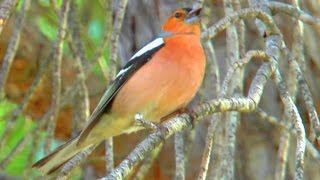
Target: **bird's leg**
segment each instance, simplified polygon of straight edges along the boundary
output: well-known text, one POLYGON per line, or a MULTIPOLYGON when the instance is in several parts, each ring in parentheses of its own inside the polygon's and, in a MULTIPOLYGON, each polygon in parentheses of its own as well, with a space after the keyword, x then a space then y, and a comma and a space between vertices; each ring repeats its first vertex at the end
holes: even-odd
POLYGON ((145 120, 143 114, 139 113, 136 113, 134 119, 135 117, 135 125, 144 127, 144 128, 153 130, 154 131, 160 131, 161 135, 161 138, 164 142, 165 138, 165 129, 161 124, 157 123, 147 120, 145 120))
POLYGON ((195 126, 195 122, 194 119, 196 119, 196 115, 195 115, 194 111, 186 107, 182 107, 184 108, 181 108, 166 116, 161 119, 161 123, 162 122, 169 119, 174 117, 175 116, 185 113, 189 115, 191 118, 191 124, 192 128, 191 126, 192 130, 195 126))
POLYGON ((155 123, 151 121, 145 120, 143 114, 139 113, 136 113, 134 119, 135 117, 135 125, 145 127, 143 128, 154 130, 158 130, 160 125, 157 123, 155 123))
POLYGON ((193 129, 195 126, 195 122, 196 116, 194 111, 193 110, 186 107, 183 108, 182 107, 179 111, 179 114, 181 114, 185 113, 189 115, 191 119, 191 127, 192 125, 191 129, 193 129))

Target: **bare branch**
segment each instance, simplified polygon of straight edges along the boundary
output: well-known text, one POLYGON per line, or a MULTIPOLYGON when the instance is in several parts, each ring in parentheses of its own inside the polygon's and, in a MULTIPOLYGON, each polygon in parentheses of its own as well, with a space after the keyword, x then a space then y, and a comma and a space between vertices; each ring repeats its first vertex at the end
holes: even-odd
MULTIPOLYGON (((202 44, 204 44, 204 48, 208 58, 208 66, 207 75, 206 77, 209 79, 205 79, 205 85, 208 80, 208 84, 214 84, 213 88, 212 86, 208 87, 213 91, 212 93, 217 95, 220 90, 220 74, 217 61, 216 55, 213 46, 212 42, 208 41, 207 41, 202 44), (209 76, 211 79, 208 78, 209 76)), ((200 173, 199 171, 198 179, 205 179, 207 175, 209 169, 208 169, 212 151, 213 139, 213 133, 217 124, 216 122, 220 117, 220 113, 216 113, 218 114, 214 114, 210 121, 210 124, 208 128, 208 133, 207 133, 205 149, 204 150, 200 167, 200 173)), ((205 25, 203 29, 207 29, 205 25)))
POLYGON ((146 174, 147 176, 148 171, 154 163, 154 162, 159 155, 163 148, 164 143, 162 143, 152 151, 150 156, 147 157, 144 161, 142 165, 139 169, 138 173, 135 175, 134 179, 137 180, 145 179, 146 174))
POLYGON ((280 12, 285 13, 298 19, 305 23, 312 25, 319 26, 320 24, 320 18, 314 17, 310 15, 296 7, 288 4, 272 1, 271 1, 267 3, 267 6, 274 12, 280 12))
MULTIPOLYGON (((118 50, 119 44, 119 37, 121 32, 121 28, 123 23, 123 19, 125 14, 125 10, 128 2, 128 0, 120 0, 118 3, 118 9, 117 9, 114 21, 111 37, 111 53, 109 61, 109 76, 108 80, 110 81, 115 78, 117 67, 118 50)), ((113 140, 112 138, 108 138, 105 143, 106 153, 106 171, 107 173, 111 172, 114 167, 113 146, 113 140)), ((109 4, 108 7, 112 7, 109 4)))
MULTIPOLYGON (((24 3, 23 7, 17 17, 15 26, 13 34, 11 37, 8 47, 7 51, 4 58, 0 72, 0 100, 4 95, 4 87, 13 61, 20 41, 20 39, 22 28, 24 24, 24 19, 29 8, 30 4, 30 0, 25 0, 24 3)), ((0 139, 0 148, 2 148, 5 142, 12 130, 16 117, 22 112, 20 111, 19 113, 18 109, 23 109, 26 104, 24 100, 21 106, 15 110, 14 111, 11 116, 7 122, 4 132, 1 138, 0 139)))
POLYGON ((117 11, 115 16, 114 25, 111 37, 111 51, 109 67, 109 71, 110 71, 109 76, 110 78, 108 79, 112 79, 115 77, 116 73, 117 61, 118 53, 119 37, 121 29, 124 16, 126 7, 128 2, 128 0, 120 0, 119 2, 117 11))
POLYGON ((122 179, 127 176, 136 164, 142 161, 149 152, 161 143, 163 139, 167 139, 177 132, 181 131, 192 125, 192 121, 199 120, 208 115, 216 112, 237 111, 244 112, 248 112, 253 111, 256 107, 256 103, 250 98, 222 98, 218 99, 215 99, 209 102, 203 103, 194 108, 192 112, 195 119, 192 120, 188 114, 182 114, 162 124, 162 130, 154 133, 150 135, 144 140, 128 155, 126 159, 122 161, 118 167, 113 170, 110 174, 102 179, 122 179))
MULTIPOLYGON (((305 146, 305 130, 300 116, 297 109, 289 95, 284 81, 283 81, 279 71, 279 69, 277 69, 274 76, 273 76, 278 88, 280 92, 280 96, 285 107, 285 111, 288 112, 287 117, 293 119, 296 129, 298 133, 297 139, 296 160, 295 179, 301 180, 303 176, 303 170, 305 146)), ((280 56, 280 49, 282 42, 282 37, 278 35, 271 35, 266 37, 266 53, 272 58, 273 64, 277 62, 280 56)), ((267 13, 270 13, 268 7, 263 5, 268 3, 264 0, 251 0, 249 4, 253 7, 261 9, 267 13)), ((268 36, 268 27, 270 28, 268 24, 264 24, 262 27, 260 22, 256 22, 256 24, 259 28, 260 34, 264 35, 267 34, 268 36)))
POLYGON ((311 92, 303 74, 300 68, 300 67, 292 53, 290 53, 288 49, 284 46, 283 50, 286 55, 288 60, 289 66, 295 73, 296 77, 295 77, 298 81, 299 88, 301 89, 301 93, 303 98, 306 105, 306 108, 308 112, 309 116, 311 120, 310 135, 309 137, 311 141, 313 141, 318 137, 320 136, 320 124, 316 109, 313 100, 311 92))
MULTIPOLYGON (((5 92, 4 91, 4 87, 7 80, 10 69, 20 42, 20 40, 22 28, 24 24, 24 19, 28 10, 30 5, 30 1, 28 0, 26 3, 24 0, 24 3, 23 7, 17 17, 15 27, 8 46, 0 71, 0 98, 1 100, 4 96, 5 92)), ((2 30, 2 29, 9 16, 10 10, 11 9, 13 5, 17 3, 17 0, 14 1, 6 0, 1 4, 0 9, 0 35, 2 30)))
POLYGON ((237 12, 232 13, 228 16, 225 17, 202 33, 202 36, 203 40, 207 40, 215 36, 220 32, 230 26, 230 25, 235 23, 242 19, 251 18, 257 18, 263 21, 268 27, 268 32, 273 32, 273 34, 278 34, 280 33, 278 29, 273 22, 272 17, 267 14, 261 10, 254 8, 247 8, 241 10, 237 12))
POLYGON ((57 180, 62 180, 67 179, 70 174, 71 170, 75 167, 80 164, 82 160, 86 158, 86 157, 97 147, 93 145, 88 147, 80 153, 76 155, 65 164, 63 166, 57 178, 57 180))
POLYGON ((175 150, 176 164, 175 179, 178 180, 184 180, 185 178, 185 149, 184 143, 183 132, 179 132, 175 134, 175 150))
POLYGON ((2 2, 0 6, 0 35, 2 32, 3 28, 5 25, 11 13, 14 9, 14 8, 18 2, 18 0, 6 0, 2 1, 2 2))
POLYGON ((50 117, 50 121, 49 121, 47 130, 48 134, 45 146, 45 152, 48 153, 51 151, 51 146, 56 126, 56 121, 59 113, 59 109, 61 92, 61 67, 63 52, 63 40, 65 39, 67 26, 67 19, 69 10, 70 0, 65 0, 62 5, 58 33, 54 48, 53 61, 54 59, 53 68, 53 88, 52 101, 53 113, 50 117))

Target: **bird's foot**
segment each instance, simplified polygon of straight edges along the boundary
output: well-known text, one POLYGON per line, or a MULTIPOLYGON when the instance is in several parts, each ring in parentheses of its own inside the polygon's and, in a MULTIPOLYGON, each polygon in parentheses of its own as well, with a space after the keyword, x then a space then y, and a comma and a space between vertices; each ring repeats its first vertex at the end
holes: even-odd
POLYGON ((181 114, 185 113, 189 115, 191 119, 191 129, 194 129, 195 125, 196 114, 195 113, 193 110, 185 107, 186 108, 183 108, 179 109, 179 114, 181 114))
POLYGON ((153 130, 154 131, 159 129, 160 124, 150 121, 144 119, 144 117, 141 113, 137 113, 135 116, 135 123, 137 126, 141 126, 147 129, 153 130))
POLYGON ((161 134, 161 138, 164 142, 165 138, 165 126, 164 128, 161 124, 147 120, 145 120, 143 115, 144 114, 138 113, 136 114, 135 115, 135 125, 138 126, 145 127, 143 128, 148 129, 154 131, 154 132, 159 131, 161 134))

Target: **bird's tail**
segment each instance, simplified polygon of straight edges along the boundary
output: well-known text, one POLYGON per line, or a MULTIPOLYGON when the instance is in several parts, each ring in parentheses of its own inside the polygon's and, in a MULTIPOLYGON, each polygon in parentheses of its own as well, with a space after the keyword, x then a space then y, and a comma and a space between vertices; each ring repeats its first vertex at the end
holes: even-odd
POLYGON ((44 174, 46 175, 50 174, 54 172, 61 167, 69 160, 86 147, 84 146, 85 147, 80 146, 80 147, 76 145, 78 139, 78 135, 64 144, 48 155, 38 161, 32 166, 33 168, 38 170, 44 174))

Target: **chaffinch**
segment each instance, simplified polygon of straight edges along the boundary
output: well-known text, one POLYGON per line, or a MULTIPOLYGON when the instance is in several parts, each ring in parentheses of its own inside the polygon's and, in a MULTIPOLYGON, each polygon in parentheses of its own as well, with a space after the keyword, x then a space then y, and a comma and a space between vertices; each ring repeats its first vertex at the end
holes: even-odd
POLYGON ((199 16, 201 9, 182 8, 173 12, 163 27, 163 32, 159 36, 143 47, 131 57, 127 64, 121 69, 114 80, 104 94, 91 116, 87 124, 78 136, 73 138, 53 152, 34 164, 33 167, 45 174, 50 174, 56 170, 78 153, 87 147, 96 145, 105 139, 125 133, 129 133, 141 129, 135 122, 137 117, 152 121, 154 123, 161 123, 165 117, 183 108, 185 108, 195 95, 201 84, 204 76, 206 63, 204 51, 200 41, 200 21, 199 16))

